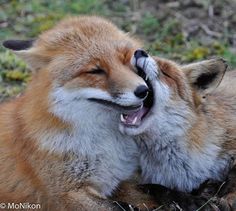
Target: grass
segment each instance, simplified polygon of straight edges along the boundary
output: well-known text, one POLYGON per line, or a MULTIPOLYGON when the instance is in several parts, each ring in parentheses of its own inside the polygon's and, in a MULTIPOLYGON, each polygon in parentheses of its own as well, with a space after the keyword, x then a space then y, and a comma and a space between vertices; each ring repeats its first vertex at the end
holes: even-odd
MULTIPOLYGON (((169 8, 164 13, 140 6, 146 1, 136 0, 121 0, 117 1, 101 0, 33 0, 0 0, 0 41, 12 38, 21 39, 35 38, 40 33, 50 28, 61 19, 69 15, 92 14, 102 15, 112 20, 121 28, 126 31, 129 31, 146 42, 146 48, 150 53, 172 59, 182 63, 186 63, 204 59, 213 56, 220 56, 225 58, 232 67, 236 67, 236 55, 231 51, 231 47, 229 43, 224 37, 220 39, 213 39, 212 42, 205 44, 195 37, 186 38, 182 29, 182 23, 179 19, 169 15, 169 8)), ((0 99, 16 94, 22 91, 30 76, 29 70, 23 61, 17 58, 13 54, 0 46, 0 99)), ((207 7, 210 1, 199 1, 203 9, 207 7)))

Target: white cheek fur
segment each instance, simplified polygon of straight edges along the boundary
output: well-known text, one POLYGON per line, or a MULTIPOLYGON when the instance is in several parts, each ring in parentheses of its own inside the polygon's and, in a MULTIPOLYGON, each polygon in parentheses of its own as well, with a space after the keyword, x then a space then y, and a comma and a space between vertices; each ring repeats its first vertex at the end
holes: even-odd
POLYGON ((137 168, 138 164, 138 154, 137 145, 131 137, 127 137, 121 134, 118 129, 119 113, 115 110, 111 108, 107 108, 96 103, 85 99, 93 97, 104 99, 109 99, 109 95, 101 90, 89 89, 77 91, 66 90, 63 88, 57 88, 52 92, 50 97, 51 105, 50 112, 64 121, 69 123, 72 127, 69 131, 65 130, 61 130, 60 132, 48 129, 48 131, 38 131, 37 134, 36 140, 39 140, 39 147, 43 150, 49 151, 51 153, 57 153, 61 154, 68 153, 73 153, 79 158, 71 163, 71 165, 77 165, 73 168, 78 170, 78 175, 85 163, 81 162, 85 159, 89 164, 89 171, 93 172, 87 179, 90 183, 95 183, 97 187, 101 190, 101 195, 105 197, 110 195, 120 182, 129 178, 137 168))
POLYGON ((106 100, 110 100, 111 98, 112 97, 108 93, 98 89, 92 88, 87 88, 79 90, 67 90, 62 87, 58 87, 60 88, 55 88, 55 89, 51 94, 51 99, 50 99, 52 106, 50 111, 59 117, 66 121, 74 123, 76 125, 77 123, 84 115, 89 113, 92 114, 94 113, 93 108, 92 104, 95 104, 90 102, 86 99, 93 98, 102 99, 106 100))

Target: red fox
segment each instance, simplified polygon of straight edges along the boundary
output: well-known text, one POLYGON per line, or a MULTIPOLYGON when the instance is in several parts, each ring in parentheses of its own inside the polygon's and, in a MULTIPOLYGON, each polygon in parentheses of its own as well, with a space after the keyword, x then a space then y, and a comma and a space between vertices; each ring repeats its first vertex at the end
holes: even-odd
POLYGON ((112 194, 120 182, 129 178, 138 167, 138 149, 134 139, 120 133, 118 126, 121 112, 134 112, 140 107, 148 92, 148 88, 144 80, 135 73, 130 63, 131 57, 136 49, 141 47, 139 42, 125 34, 108 21, 98 17, 86 17, 70 18, 60 23, 52 29, 43 33, 35 40, 26 41, 12 40, 5 41, 2 45, 12 50, 27 62, 33 71, 32 80, 24 94, 15 99, 0 106, 0 202, 29 203, 39 203, 42 210, 110 210, 115 209, 113 204, 104 199, 112 194))
POLYGON ((141 163, 143 183, 156 183, 179 191, 190 192, 200 186, 200 184, 209 179, 221 181, 226 177, 236 153, 236 71, 230 71, 225 73, 227 66, 223 59, 213 59, 189 65, 183 66, 178 65, 173 62, 156 57, 154 59, 148 55, 145 51, 137 50, 131 60, 132 65, 136 67, 139 75, 145 80, 149 87, 149 95, 145 98, 143 108, 135 112, 122 114, 122 122, 120 125, 120 129, 124 134, 135 135, 141 152, 140 161, 141 163))

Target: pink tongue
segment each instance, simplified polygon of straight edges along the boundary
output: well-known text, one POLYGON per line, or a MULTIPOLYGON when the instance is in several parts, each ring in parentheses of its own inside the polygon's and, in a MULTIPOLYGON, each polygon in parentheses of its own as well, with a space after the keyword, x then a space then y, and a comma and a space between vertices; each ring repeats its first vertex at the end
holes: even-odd
POLYGON ((127 124, 132 124, 136 125, 141 123, 141 121, 144 116, 148 111, 149 109, 145 107, 143 107, 143 108, 133 113, 127 114, 126 115, 125 119, 127 124), (137 118, 136 120, 134 119, 137 118))

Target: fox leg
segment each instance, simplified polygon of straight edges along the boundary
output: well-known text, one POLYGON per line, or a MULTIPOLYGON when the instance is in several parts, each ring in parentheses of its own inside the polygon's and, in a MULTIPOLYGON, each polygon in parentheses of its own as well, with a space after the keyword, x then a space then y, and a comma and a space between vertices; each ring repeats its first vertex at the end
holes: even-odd
POLYGON ((227 211, 236 210, 236 166, 235 164, 229 173, 226 183, 213 181, 210 180, 202 184, 200 188, 192 193, 186 193, 169 189, 163 186, 155 184, 138 185, 138 182, 136 180, 123 182, 112 199, 117 202, 122 201, 139 209, 136 210, 143 210, 147 209, 151 210, 155 208, 161 208, 157 210, 177 210, 181 208, 183 210, 196 210, 200 208, 202 210, 206 210, 227 211))
POLYGON ((123 211, 122 207, 115 203, 113 201, 106 198, 101 197, 98 192, 94 191, 91 192, 90 190, 81 188, 77 191, 70 191, 67 193, 62 197, 63 209, 61 210, 74 211, 92 211, 90 210, 99 211, 123 211))
POLYGON ((138 210, 152 210, 157 208, 161 206, 161 205, 157 203, 157 202, 153 196, 143 191, 138 184, 138 181, 133 180, 129 180, 122 183, 121 184, 116 192, 111 199, 115 202, 122 206, 123 209, 124 207, 124 210, 133 210, 131 209, 138 210))
POLYGON ((219 193, 219 196, 226 200, 231 206, 233 210, 236 210, 236 163, 230 171, 227 179, 224 185, 219 193))

